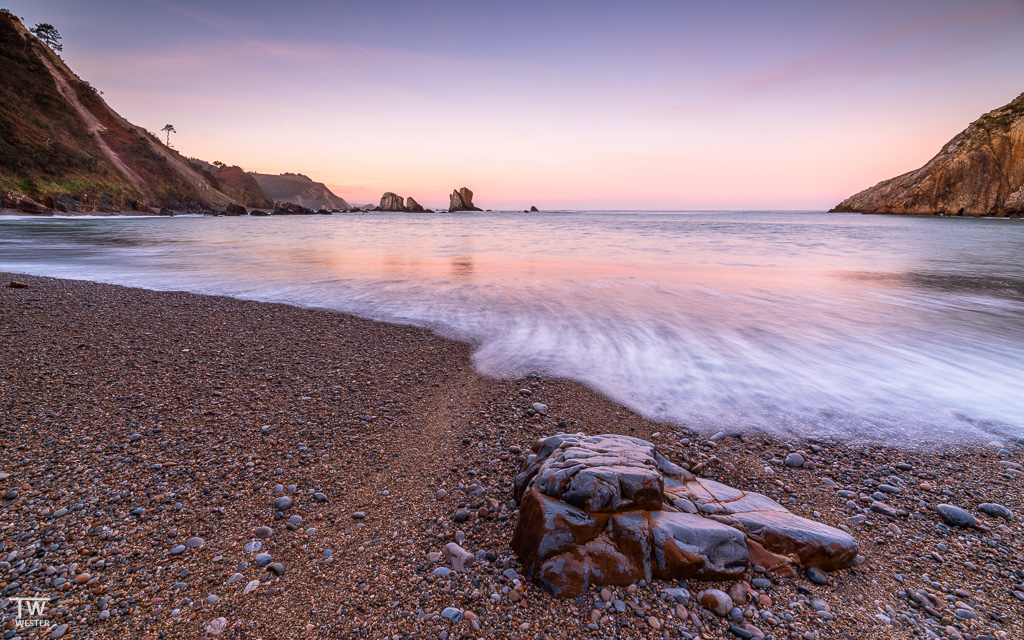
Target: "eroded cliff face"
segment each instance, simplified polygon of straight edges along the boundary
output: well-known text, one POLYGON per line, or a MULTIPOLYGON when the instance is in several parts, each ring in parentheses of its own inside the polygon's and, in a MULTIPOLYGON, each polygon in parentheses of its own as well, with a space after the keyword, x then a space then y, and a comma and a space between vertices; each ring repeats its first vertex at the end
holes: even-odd
POLYGON ((253 173, 252 176, 267 195, 277 201, 295 203, 310 209, 333 209, 348 210, 350 206, 344 199, 336 195, 322 183, 315 182, 303 174, 287 173, 276 175, 253 173))
POLYGON ((834 212, 968 216, 1019 216, 1024 214, 1024 93, 1009 104, 984 115, 947 143, 937 155, 919 169, 882 182, 847 199, 834 208, 834 212))
POLYGON ((201 211, 233 203, 232 198, 221 191, 182 157, 148 132, 118 115, 91 85, 77 76, 54 52, 36 38, 11 13, 0 13, 0 207, 11 207, 25 212, 46 213, 53 211, 86 213, 147 212, 152 208, 167 207, 180 210, 201 211))

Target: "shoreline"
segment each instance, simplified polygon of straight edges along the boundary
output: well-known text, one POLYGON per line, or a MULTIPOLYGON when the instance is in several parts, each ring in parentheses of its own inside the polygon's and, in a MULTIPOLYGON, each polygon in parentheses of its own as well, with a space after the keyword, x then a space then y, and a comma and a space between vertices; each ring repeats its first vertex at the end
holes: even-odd
POLYGON ((227 298, 1 273, 0 286, 15 278, 31 287, 0 290, 0 352, 10 364, 0 374, 0 443, 9 454, 0 467, 0 492, 17 494, 0 505, 5 557, 18 552, 3 573, 5 598, 34 591, 61 596, 48 610, 73 638, 205 637, 207 625, 223 616, 227 626, 221 637, 478 637, 637 637, 735 637, 720 620, 693 608, 694 619, 682 622, 662 591, 678 585, 657 581, 633 594, 615 588, 616 597, 662 620, 661 632, 650 628, 630 609, 593 621, 594 601, 559 601, 528 583, 513 603, 504 570, 520 570, 508 547, 516 516, 507 490, 533 440, 559 431, 624 434, 651 440, 673 461, 702 465, 711 478, 771 496, 797 514, 852 531, 866 561, 829 577, 829 585, 772 577, 761 602, 748 605, 752 622, 771 637, 912 637, 927 627, 940 637, 1021 634, 1024 542, 1019 517, 1009 522, 977 512, 977 503, 995 502, 1021 513, 1020 473, 1000 463, 1022 463, 1020 444, 1004 443, 1009 456, 985 445, 926 452, 824 441, 788 441, 760 433, 714 439, 646 419, 577 383, 531 376, 518 380, 492 380, 473 371, 470 346, 415 327, 379 323, 333 312, 227 298), (431 559, 462 530, 464 547, 483 556, 472 572, 442 579, 431 573, 445 562, 431 559), (942 531, 934 506, 944 501, 964 507, 987 529, 942 531), (466 491, 475 483, 500 505, 494 514, 453 523, 452 513, 476 499, 466 491), (258 568, 248 546, 260 525, 274 528, 260 547, 286 566, 280 577, 258 568), (880 483, 901 489, 886 499, 903 514, 886 515, 867 508, 880 483), (295 523, 278 517, 273 502, 293 486, 295 523), (781 461, 794 449, 806 452, 814 468, 788 469, 781 461), (475 614, 456 624, 438 616, 446 606, 475 614), (926 589, 937 597, 926 608, 906 593, 906 589, 926 589), (552 407, 549 415, 528 417, 524 411, 538 400, 552 407), (41 569, 11 574, 33 552, 41 569), (958 614, 956 602, 967 605, 977 619, 958 614), (203 545, 173 552, 197 536, 203 545), (830 610, 820 616, 815 598, 824 600, 830 610), (851 508, 838 490, 853 491, 851 508))

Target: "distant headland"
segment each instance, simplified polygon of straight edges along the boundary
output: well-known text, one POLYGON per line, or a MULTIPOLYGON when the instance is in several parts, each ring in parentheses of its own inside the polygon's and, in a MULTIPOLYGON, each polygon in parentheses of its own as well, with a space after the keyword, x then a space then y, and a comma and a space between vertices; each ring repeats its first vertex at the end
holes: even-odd
POLYGON ((919 169, 884 181, 841 202, 831 211, 861 213, 966 216, 1022 217, 1024 213, 1024 93, 1008 104, 984 115, 947 143, 936 156, 919 169))
MULTIPOLYGON (((371 211, 431 213, 413 198, 386 192, 377 206, 351 204, 324 185, 300 173, 265 174, 245 171, 239 166, 187 157, 170 147, 170 135, 177 132, 171 124, 160 130, 165 139, 128 121, 112 109, 93 86, 76 75, 50 47, 34 35, 10 12, 0 12, 0 151, 0 210, 34 214, 126 214, 299 215, 371 211)), ((473 202, 473 191, 463 186, 452 191, 448 211, 482 211, 473 202)))

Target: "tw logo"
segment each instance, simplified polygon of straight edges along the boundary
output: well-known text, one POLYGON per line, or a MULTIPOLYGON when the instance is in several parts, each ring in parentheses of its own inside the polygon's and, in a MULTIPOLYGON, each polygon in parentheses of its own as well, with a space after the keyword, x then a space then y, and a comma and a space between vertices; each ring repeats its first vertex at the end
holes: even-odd
POLYGON ((28 597, 15 597, 9 599, 17 603, 17 625, 20 627, 32 627, 49 626, 55 623, 49 620, 33 619, 40 618, 45 614, 46 605, 50 602, 50 598, 28 597))

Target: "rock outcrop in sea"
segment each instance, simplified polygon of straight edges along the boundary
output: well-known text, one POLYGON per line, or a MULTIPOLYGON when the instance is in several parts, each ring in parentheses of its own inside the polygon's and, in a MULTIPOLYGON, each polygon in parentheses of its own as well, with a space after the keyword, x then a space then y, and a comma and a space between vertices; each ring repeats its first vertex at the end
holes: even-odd
POLYGON ((419 213, 430 212, 430 210, 423 207, 412 197, 404 198, 392 192, 387 192, 382 195, 379 206, 373 209, 379 211, 419 213))
POLYGON ((273 215, 277 216, 284 215, 313 215, 317 213, 316 211, 291 202, 276 202, 274 208, 273 215))
POLYGON ((473 192, 464 186, 463 188, 453 191, 450 198, 449 212, 464 211, 481 211, 483 210, 475 206, 473 202, 473 192))
POLYGON ((1024 93, 1008 104, 983 115, 945 145, 937 155, 919 169, 882 182, 845 200, 834 208, 832 212, 858 212, 862 213, 1018 217, 1024 214, 1024 93))
POLYGON ((385 192, 382 196, 378 207, 377 208, 378 211, 394 211, 398 212, 405 211, 405 207, 404 198, 392 192, 385 192))
POLYGON ((511 544, 523 565, 527 577, 558 597, 579 597, 592 586, 625 586, 640 580, 693 578, 704 580, 734 579, 754 564, 781 575, 794 576, 797 569, 829 571, 849 567, 859 552, 856 540, 842 531, 795 515, 764 495, 741 491, 708 479, 698 478, 664 458, 651 442, 620 435, 558 435, 539 440, 515 482, 515 498, 520 502, 520 515, 511 544))

